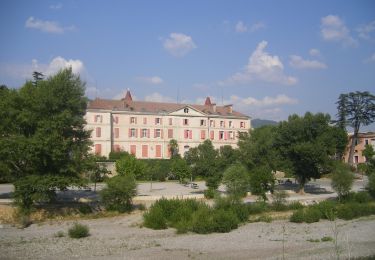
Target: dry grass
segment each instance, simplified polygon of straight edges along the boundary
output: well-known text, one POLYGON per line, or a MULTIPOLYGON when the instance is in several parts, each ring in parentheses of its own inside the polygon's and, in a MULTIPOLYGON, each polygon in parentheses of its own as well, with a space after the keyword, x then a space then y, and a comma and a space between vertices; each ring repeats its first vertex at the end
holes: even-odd
POLYGON ((16 223, 17 219, 16 218, 16 208, 13 207, 8 205, 0 205, 0 223, 3 223, 12 224, 16 223))

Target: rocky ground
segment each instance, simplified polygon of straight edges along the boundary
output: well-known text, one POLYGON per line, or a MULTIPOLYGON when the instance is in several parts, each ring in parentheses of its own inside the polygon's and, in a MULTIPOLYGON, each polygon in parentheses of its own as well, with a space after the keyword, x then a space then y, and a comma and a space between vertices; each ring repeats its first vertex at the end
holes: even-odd
POLYGON ((335 226, 335 222, 323 221, 312 224, 299 224, 291 223, 286 220, 280 220, 269 223, 248 223, 229 233, 219 234, 200 235, 191 233, 179 235, 172 229, 157 231, 141 227, 142 219, 142 213, 138 211, 131 214, 109 218, 83 220, 79 222, 88 225, 90 229, 90 236, 82 239, 72 239, 67 236, 67 230, 75 222, 71 221, 53 221, 40 224, 34 224, 24 229, 20 229, 6 224, 0 225, 0 259, 190 259, 283 259, 283 253, 286 259, 336 259, 335 247, 333 241, 321 242, 315 242, 326 236, 334 238, 334 230, 338 231, 338 244, 342 258, 375 255, 375 216, 349 221, 337 221, 335 226), (57 231, 64 231, 65 237, 56 237, 57 231))

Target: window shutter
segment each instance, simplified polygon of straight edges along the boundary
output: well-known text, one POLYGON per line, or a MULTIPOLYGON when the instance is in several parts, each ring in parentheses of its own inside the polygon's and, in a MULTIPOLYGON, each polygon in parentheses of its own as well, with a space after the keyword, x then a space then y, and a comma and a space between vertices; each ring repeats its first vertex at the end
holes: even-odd
POLYGON ((161 129, 161 138, 163 138, 163 129, 161 129))
POLYGON ((131 137, 131 129, 129 127, 128 133, 128 137, 131 137))
POLYGON ((135 124, 137 124, 137 117, 135 117, 135 124))
POLYGON ((98 116, 94 115, 94 122, 97 122, 97 117, 98 116))
POLYGON ((148 129, 147 132, 147 137, 150 138, 150 129, 148 129))
POLYGON ((189 139, 192 139, 192 130, 190 130, 189 133, 189 139))
POLYGON ((155 139, 157 135, 156 131, 157 132, 155 128, 154 131, 154 137, 155 139))

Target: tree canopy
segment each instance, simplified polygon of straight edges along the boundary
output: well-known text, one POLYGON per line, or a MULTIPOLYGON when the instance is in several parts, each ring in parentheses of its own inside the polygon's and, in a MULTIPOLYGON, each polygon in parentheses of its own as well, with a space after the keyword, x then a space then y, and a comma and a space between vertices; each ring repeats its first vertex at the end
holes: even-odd
MULTIPOLYGON (((77 75, 73 74, 71 69, 65 69, 45 80, 39 79, 36 85, 29 81, 19 89, 0 88, 0 115, 1 119, 0 128, 0 174, 8 176, 15 183, 16 193, 18 188, 18 184, 28 178, 36 185, 43 186, 40 190, 53 190, 57 188, 62 189, 73 183, 81 183, 79 175, 84 169, 85 165, 84 161, 88 154, 90 143, 89 139, 90 133, 84 129, 87 100, 84 96, 85 89, 84 84, 77 75)), ((22 188, 27 189, 24 182, 22 188)))

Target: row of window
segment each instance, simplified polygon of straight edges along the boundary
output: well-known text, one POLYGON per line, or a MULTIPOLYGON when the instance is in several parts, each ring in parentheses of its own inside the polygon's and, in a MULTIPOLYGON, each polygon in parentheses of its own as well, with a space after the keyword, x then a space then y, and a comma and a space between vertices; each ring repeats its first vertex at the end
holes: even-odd
MULTIPOLYGON (((94 118, 94 122, 99 122, 101 123, 103 119, 102 115, 95 115, 94 118)), ((157 125, 162 125, 162 118, 154 118, 154 124, 157 125)), ((132 124, 137 124, 137 117, 130 117, 129 119, 129 123, 132 124)), ((216 121, 214 120, 209 120, 209 124, 211 128, 216 126, 216 121)), ((226 121, 222 120, 219 121, 219 126, 224 128, 225 126, 226 128, 226 121)), ((116 125, 117 124, 119 123, 119 119, 118 115, 113 117, 113 121, 116 125)), ((206 126, 207 122, 207 120, 201 119, 200 122, 200 126, 206 126)), ((189 125, 189 119, 185 118, 182 121, 183 125, 189 125)), ((233 121, 228 121, 228 127, 230 128, 234 128, 234 125, 233 121)), ((241 120, 240 124, 240 128, 245 128, 245 122, 241 120)), ((168 118, 168 125, 173 125, 173 121, 172 118, 168 118)), ((147 120, 148 120, 145 116, 143 119, 143 124, 147 124, 147 120)))
MULTIPOLYGON (((148 158, 149 156, 149 145, 141 145, 141 156, 144 158, 148 158)), ((155 157, 157 158, 161 158, 162 156, 162 145, 155 145, 155 157)), ((95 144, 94 148, 95 150, 95 154, 100 155, 102 155, 102 145, 100 144, 95 144)), ((130 145, 130 147, 129 152, 134 155, 136 155, 137 151, 137 146, 135 145, 130 145)), ((120 145, 116 145, 116 143, 113 147, 113 151, 117 152, 121 151, 120 145)), ((168 151, 168 157, 170 156, 168 151)))
MULTIPOLYGON (((131 128, 129 129, 128 130, 128 137, 131 138, 138 138, 138 132, 140 138, 150 138, 151 136, 150 134, 151 130, 149 129, 141 129, 131 128)), ((219 131, 218 134, 218 139, 221 140, 231 140, 235 139, 235 132, 233 131, 219 131)), ((163 132, 164 133, 163 129, 153 129, 153 137, 156 138, 164 138, 163 132)), ((193 130, 185 129, 184 132, 184 139, 192 139, 193 134, 193 130)), ((173 136, 173 129, 167 129, 167 138, 172 140, 173 136)), ((200 130, 200 139, 204 140, 204 139, 208 138, 206 136, 206 130, 200 130)), ((114 128, 114 138, 119 138, 120 133, 119 128, 114 128)), ((96 137, 101 137, 101 128, 97 126, 96 131, 96 137)), ((211 130, 210 133, 210 139, 213 140, 215 139, 215 131, 211 130)))

